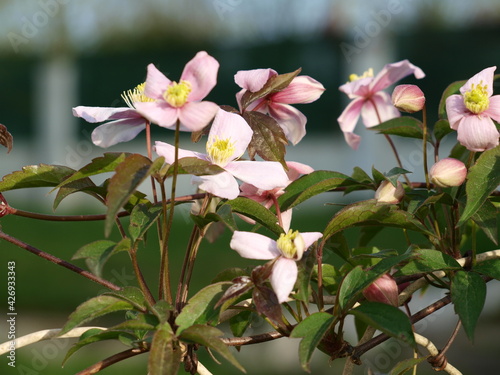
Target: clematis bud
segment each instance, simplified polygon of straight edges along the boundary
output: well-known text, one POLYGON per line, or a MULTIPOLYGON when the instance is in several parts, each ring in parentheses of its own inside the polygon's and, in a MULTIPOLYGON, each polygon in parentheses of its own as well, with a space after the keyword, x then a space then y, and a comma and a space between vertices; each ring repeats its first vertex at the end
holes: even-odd
POLYGON ((464 183, 467 173, 467 169, 464 163, 459 160, 452 158, 446 158, 439 161, 432 166, 429 172, 429 175, 431 182, 440 187, 444 188, 448 187, 459 186, 464 183))
POLYGON ((393 92, 392 97, 392 101, 394 106, 399 110, 403 112, 412 113, 422 110, 425 104, 425 97, 423 92, 418 86, 406 84, 407 85, 400 85, 396 86, 393 92))
POLYGON ((369 301, 375 302, 379 302, 391 305, 398 307, 398 286, 393 278, 388 274, 384 274, 363 290, 363 294, 365 298, 369 301))
POLYGON ((400 202, 404 196, 404 189, 401 183, 398 180, 396 188, 390 181, 384 180, 377 189, 375 193, 375 198, 377 201, 379 203, 396 204, 400 202))

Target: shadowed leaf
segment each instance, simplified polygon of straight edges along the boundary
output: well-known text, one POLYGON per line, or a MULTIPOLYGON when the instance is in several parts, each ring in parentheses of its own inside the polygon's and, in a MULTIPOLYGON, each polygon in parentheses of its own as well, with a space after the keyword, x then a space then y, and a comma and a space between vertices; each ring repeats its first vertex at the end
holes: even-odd
POLYGON ((7 148, 7 153, 10 153, 12 149, 13 143, 13 138, 12 136, 4 125, 0 124, 0 145, 2 145, 7 148))

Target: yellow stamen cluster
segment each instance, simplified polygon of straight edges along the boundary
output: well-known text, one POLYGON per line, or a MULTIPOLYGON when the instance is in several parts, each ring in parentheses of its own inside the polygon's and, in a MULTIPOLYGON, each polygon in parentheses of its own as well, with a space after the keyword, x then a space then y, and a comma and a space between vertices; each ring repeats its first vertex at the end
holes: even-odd
POLYGON ((352 82, 357 80, 374 76, 373 70, 374 69, 370 68, 368 70, 364 72, 361 76, 359 76, 356 74, 354 74, 354 73, 349 76, 349 81, 352 82))
POLYGON ((182 107, 187 101, 189 94, 191 91, 191 84, 187 81, 183 80, 178 83, 176 82, 172 82, 164 93, 163 96, 165 100, 169 104, 174 107, 182 107))
POLYGON ((486 84, 482 85, 482 80, 478 85, 472 84, 471 89, 463 94, 464 102, 465 106, 474 114, 479 114, 488 109, 489 105, 489 98, 486 84))
POLYGON ((223 167, 228 163, 229 159, 233 155, 235 151, 235 147, 234 142, 232 142, 230 138, 222 139, 216 136, 211 141, 207 142, 206 150, 212 162, 217 165, 223 167))
POLYGON ((305 249, 305 245, 304 241, 302 237, 298 231, 294 231, 290 229, 286 235, 282 233, 277 241, 277 245, 284 257, 291 259, 300 260, 302 256, 305 249))
POLYGON ((154 102, 154 99, 147 97, 144 93, 145 87, 145 83, 144 83, 137 85, 133 90, 129 90, 125 91, 121 94, 122 99, 124 100, 128 107, 133 108, 135 108, 134 103, 141 102, 154 102))

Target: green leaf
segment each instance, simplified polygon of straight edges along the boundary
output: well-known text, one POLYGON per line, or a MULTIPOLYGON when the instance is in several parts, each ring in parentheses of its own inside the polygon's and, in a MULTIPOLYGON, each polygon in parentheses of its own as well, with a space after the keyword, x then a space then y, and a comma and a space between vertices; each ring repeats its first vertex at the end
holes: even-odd
MULTIPOLYGON (((338 282, 341 277, 339 273, 336 268, 332 265, 323 263, 322 266, 322 274, 323 288, 329 293, 333 295, 337 292, 338 286, 338 282)), ((314 266, 312 277, 314 280, 318 280, 318 269, 317 265, 314 266)))
POLYGON ((163 323, 158 328, 155 334, 154 334, 149 355, 148 366, 148 375, 176 375, 178 373, 182 359, 182 351, 169 323, 163 323))
POLYGON ((445 136, 453 131, 449 125, 449 121, 444 119, 440 119, 435 123, 433 131, 435 137, 438 142, 440 142, 445 136))
POLYGON ((498 240, 497 219, 498 211, 494 204, 487 200, 484 203, 476 212, 471 218, 483 231, 492 242, 496 245, 498 245, 498 240))
POLYGON ((474 165, 470 168, 467 176, 466 189, 466 193, 467 199, 465 208, 460 218, 458 225, 462 225, 473 216, 483 204, 488 197, 500 184, 500 146, 498 146, 482 153, 474 165))
POLYGON ((253 159, 256 154, 265 159, 263 160, 280 162, 286 170, 288 168, 285 161, 286 146, 288 141, 282 129, 274 118, 262 113, 254 111, 244 112, 243 117, 247 122, 254 132, 248 148, 249 157, 253 159))
POLYGON ((484 275, 500 280, 500 259, 489 259, 476 264, 473 268, 473 271, 477 272, 484 275))
POLYGON ((13 143, 13 138, 11 134, 8 131, 6 126, 2 124, 0 124, 0 145, 2 145, 7 148, 7 153, 10 153, 12 149, 13 143))
POLYGON ((100 277, 102 276, 102 270, 104 265, 114 253, 114 250, 117 244, 113 241, 105 240, 100 240, 87 244, 82 247, 73 255, 72 259, 85 259, 87 265, 91 272, 100 277))
POLYGON ((142 311, 146 311, 148 306, 144 295, 142 291, 136 287, 128 286, 118 291, 113 291, 104 293, 103 295, 112 296, 127 302, 131 304, 138 310, 142 311))
POLYGON ((211 221, 216 221, 222 223, 233 232, 238 229, 237 225, 234 219, 233 213, 229 205, 222 205, 217 209, 216 213, 209 213, 204 216, 211 221))
POLYGON ((86 165, 79 170, 74 173, 58 185, 56 188, 58 188, 68 184, 74 181, 86 178, 91 176, 108 172, 113 172, 118 165, 125 160, 126 157, 130 155, 130 153, 118 153, 110 152, 108 153, 104 153, 104 155, 93 159, 90 163, 86 165))
POLYGON ((429 249, 418 249, 411 254, 413 259, 400 269, 396 275, 409 275, 432 272, 440 270, 458 270, 462 269, 459 263, 452 257, 437 250, 429 249))
POLYGON ((189 327, 195 324, 204 324, 213 321, 217 321, 219 316, 219 309, 215 309, 214 307, 224 294, 225 290, 231 286, 232 282, 221 282, 207 286, 197 293, 189 300, 175 320, 175 323, 178 327, 176 333, 178 335, 189 327))
POLYGON ((408 316, 401 310, 393 306, 387 304, 376 302, 365 302, 356 308, 349 311, 349 313, 355 316, 369 325, 392 337, 399 339, 412 346, 415 347, 416 345, 411 323, 408 316))
POLYGON ((151 331, 155 330, 159 323, 159 319, 154 315, 148 314, 138 314, 136 318, 132 319, 129 319, 110 328, 112 330, 122 330, 143 331, 151 331))
POLYGON ((90 299, 78 306, 76 310, 69 316, 68 320, 62 329, 59 335, 66 333, 72 329, 98 317, 117 311, 130 310, 134 310, 134 305, 121 299, 112 296, 102 295, 90 299))
POLYGON ((17 189, 43 187, 51 187, 56 186, 68 176, 74 173, 74 169, 63 166, 42 164, 37 165, 24 166, 21 171, 16 171, 10 174, 4 176, 0 183, 0 192, 2 192, 17 189))
POLYGON ((103 197, 97 191, 100 189, 88 178, 84 178, 73 182, 66 185, 60 188, 57 194, 53 204, 53 209, 56 210, 62 200, 68 196, 74 193, 79 192, 83 192, 90 195, 94 197, 102 203, 103 197))
POLYGON ((465 80, 461 80, 463 81, 457 81, 450 84, 444 91, 440 100, 439 106, 438 109, 438 115, 439 119, 445 119, 447 118, 446 107, 446 99, 451 95, 459 93, 459 89, 468 81, 465 80))
POLYGON ((315 251, 310 251, 304 255, 301 260, 297 262, 298 271, 299 271, 296 283, 297 287, 298 287, 297 292, 294 296, 295 299, 303 301, 307 303, 309 299, 311 293, 311 289, 310 284, 312 274, 316 259, 315 251))
POLYGON ((393 368, 389 374, 390 375, 403 375, 414 368, 416 366, 421 363, 425 361, 427 361, 427 357, 422 357, 418 358, 412 358, 406 359, 397 363, 393 368))
POLYGON ((115 175, 111 178, 108 187, 107 204, 108 208, 105 223, 105 232, 106 238, 110 234, 116 215, 134 193, 136 189, 146 178, 160 169, 164 161, 163 157, 156 159, 153 163, 147 158, 138 154, 132 154, 117 166, 115 175))
POLYGON ((324 232, 323 241, 325 241, 331 236, 338 232, 351 227, 363 225, 377 225, 397 227, 415 231, 428 235, 433 235, 412 215, 405 211, 400 210, 396 205, 386 204, 379 204, 374 200, 367 200, 354 203, 349 205, 338 211, 328 224, 324 232))
POLYGON ((241 106, 244 111, 252 102, 258 99, 263 98, 268 95, 278 92, 286 88, 292 81, 300 72, 302 68, 300 68, 293 72, 274 76, 270 77, 261 89, 255 92, 246 91, 243 95, 241 99, 241 106))
POLYGON ((299 359, 302 367, 305 371, 310 372, 309 366, 312 354, 330 328, 335 318, 330 314, 323 312, 318 312, 312 314, 298 324, 293 330, 290 335, 290 338, 303 338, 299 345, 299 359))
POLYGON ((285 211, 314 196, 327 191, 343 186, 358 185, 358 182, 352 180, 349 176, 336 172, 319 170, 303 176, 296 180, 286 187, 284 194, 280 196, 278 200, 281 210, 285 211))
MULTIPOLYGON (((395 135, 399 136, 412 138, 423 139, 423 126, 422 122, 417 119, 413 117, 407 116, 402 116, 386 121, 379 125, 370 128, 370 130, 378 131, 379 134, 395 135)), ((430 138, 427 140, 430 141, 430 138)))
POLYGON ((149 207, 144 204, 140 204, 135 206, 131 213, 130 217, 129 230, 129 234, 133 243, 143 238, 148 229, 153 225, 160 216, 162 212, 162 206, 153 206, 149 207))
POLYGON ((232 334, 236 337, 242 337, 246 330, 251 324, 254 318, 255 318, 255 314, 251 311, 247 310, 243 310, 235 316, 229 320, 230 327, 232 334))
MULTIPOLYGON (((187 174, 199 176, 209 175, 213 175, 218 174, 225 170, 217 165, 213 164, 209 161, 200 159, 195 157, 186 157, 178 160, 178 174, 187 174)), ((168 169, 165 177, 173 175, 174 171, 174 165, 170 165, 168 169)))
POLYGON ((357 166, 353 168, 353 172, 351 178, 357 182, 359 183, 366 184, 374 184, 374 182, 372 178, 363 170, 359 167, 357 167, 357 166))
POLYGON ((474 272, 457 271, 451 281, 451 298, 454 305, 455 311, 459 316, 465 331, 469 339, 473 342, 475 327, 485 302, 486 296, 486 286, 485 282, 480 275, 474 272))
POLYGON ((245 370, 232 354, 227 345, 224 344, 219 338, 225 334, 215 327, 200 325, 194 325, 184 330, 180 336, 181 340, 190 341, 202 345, 217 352, 242 372, 245 372, 245 370))
POLYGON ((273 232, 278 235, 285 232, 282 228, 278 225, 276 215, 262 205, 255 201, 248 198, 242 197, 237 198, 226 202, 223 204, 231 207, 232 211, 243 215, 249 217, 273 232))

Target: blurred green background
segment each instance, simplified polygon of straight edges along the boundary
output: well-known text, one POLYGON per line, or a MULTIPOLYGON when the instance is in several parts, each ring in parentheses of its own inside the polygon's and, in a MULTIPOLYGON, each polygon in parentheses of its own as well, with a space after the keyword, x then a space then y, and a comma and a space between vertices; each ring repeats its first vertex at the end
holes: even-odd
MULTIPOLYGON (((29 164, 52 163, 78 168, 104 152, 89 141, 94 126, 71 116, 71 107, 79 105, 94 106, 124 106, 119 94, 145 80, 147 64, 153 63, 173 80, 180 76, 184 65, 200 50, 205 50, 220 62, 218 84, 206 99, 236 107, 234 95, 239 89, 232 78, 238 70, 270 67, 282 74, 302 67, 302 73, 320 81, 327 89, 318 102, 298 107, 308 117, 307 136, 301 143, 288 149, 287 159, 303 162, 317 169, 327 169, 349 174, 356 164, 369 172, 373 164, 382 171, 391 169, 395 163, 384 142, 359 126, 355 132, 364 136, 358 152, 346 146, 336 120, 348 101, 338 90, 350 73, 361 73, 371 67, 377 71, 386 63, 407 59, 424 70, 427 78, 417 81, 427 97, 430 124, 436 119, 436 108, 443 90, 452 81, 466 79, 486 67, 496 65, 500 59, 500 4, 494 0, 468 1, 459 0, 427 1, 312 0, 307 2, 295 0, 257 0, 113 1, 44 0, 23 2, 2 0, 0 4, 0 67, 0 120, 14 136, 14 150, 9 154, 0 148, 0 177, 29 164)), ((102 287, 2 241, 0 245, 0 266, 5 269, 8 261, 16 261, 17 284, 16 299, 18 336, 40 329, 61 327, 77 305, 103 291, 102 287)), ((0 219, 2 231, 68 261, 83 244, 104 238, 102 223, 53 223, 8 216, 0 219)), ((125 348, 119 345, 99 344, 79 352, 61 369, 60 363, 71 343, 64 341, 37 344, 17 351, 17 369, 8 368, 4 357, 0 359, 1 374, 73 374, 95 362, 125 348)), ((449 361, 467 374, 495 373, 499 363, 490 340, 499 327, 498 286, 489 285, 489 301, 479 323, 474 346, 462 336, 450 352, 449 361)), ((250 374, 303 374, 298 361, 296 340, 282 339, 275 342, 242 349, 237 355, 250 374)), ((225 268, 260 263, 245 261, 228 248, 228 231, 213 244, 204 244, 199 255, 192 291, 196 291, 225 268)), ((347 203, 340 194, 333 193, 298 208, 294 214, 294 227, 302 231, 322 230, 338 206, 323 205, 327 202, 347 203)), ((50 213, 54 194, 34 190, 6 192, 5 197, 12 206, 29 211, 50 213)), ((388 372, 392 364, 412 355, 396 341, 366 355, 376 375, 388 372)), ((456 319, 450 306, 419 328, 439 345, 445 342, 456 319)), ((190 229, 186 219, 189 208, 180 207, 174 227, 173 263, 180 265, 190 229)), ((120 285, 131 285, 133 273, 126 254, 117 254, 105 268, 105 277, 120 285)), ((149 284, 156 285, 158 254, 156 237, 150 236, 147 246, 140 251, 140 261, 149 284)), ((75 195, 62 203, 56 214, 101 213, 104 209, 85 196, 75 195)), ((397 139, 405 168, 414 172, 411 177, 415 182, 422 178, 418 144, 397 139)), ((146 374, 147 355, 142 355, 101 372, 105 374, 146 374)), ((343 359, 329 364, 327 356, 319 352, 314 355, 312 374, 341 373, 343 359)), ((385 231, 373 240, 378 247, 404 249, 401 232, 385 231)), ((200 353, 203 363, 215 374, 233 374, 237 371, 225 362, 218 366, 206 353, 200 353)), ((132 142, 111 147, 110 151, 146 152, 142 133, 132 142)), ((414 298, 414 312, 442 295, 429 294, 414 298)), ((172 132, 155 127, 153 134, 155 140, 172 141, 172 132)), ((256 333, 269 329, 258 319, 249 333, 256 333)), ((187 179, 181 179, 181 191, 187 194, 193 191, 187 179)), ((494 245, 484 240, 481 250, 491 250, 494 245)), ((188 137, 182 137, 183 147, 190 148, 188 137)), ((6 301, 6 288, 1 288, 1 301, 6 301)), ((371 196, 360 194, 348 199, 363 199, 371 196)), ((354 230, 348 234, 354 240, 358 233, 354 230)), ((7 302, 1 302, 0 311, 5 311, 7 302)), ((444 144, 442 157, 451 145, 444 144)), ((173 281, 179 276, 174 266, 173 281)), ((347 333, 354 340, 352 326, 347 333)), ((83 268, 85 262, 74 261, 83 268)), ((95 323, 108 324, 107 319, 95 323)))

